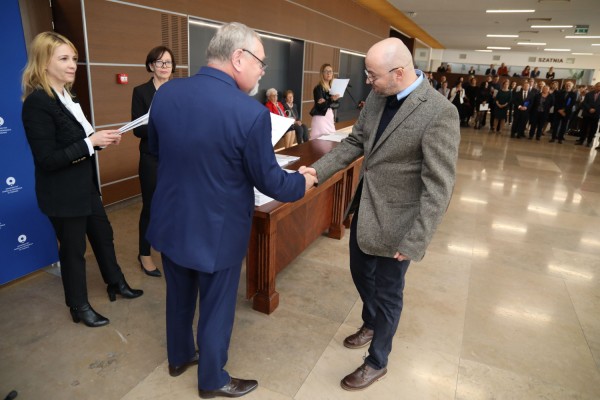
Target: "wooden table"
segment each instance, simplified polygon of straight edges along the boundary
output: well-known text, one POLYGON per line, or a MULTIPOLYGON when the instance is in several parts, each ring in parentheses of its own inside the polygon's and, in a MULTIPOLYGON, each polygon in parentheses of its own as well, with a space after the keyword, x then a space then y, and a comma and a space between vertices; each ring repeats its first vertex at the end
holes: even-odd
MULTIPOLYGON (((361 157, 326 181, 308 191, 302 199, 292 203, 282 203, 274 201, 255 208, 248 252, 246 259, 246 298, 253 298, 253 309, 268 314, 275 310, 279 303, 279 295, 275 287, 276 275, 308 247, 312 242, 326 231, 331 238, 341 239, 350 221, 343 221, 343 216, 357 185, 362 161, 361 157)), ((302 165, 310 165, 332 150, 339 143, 323 140, 314 140, 283 150, 279 154, 299 156, 300 160, 284 168, 297 170, 302 165)))

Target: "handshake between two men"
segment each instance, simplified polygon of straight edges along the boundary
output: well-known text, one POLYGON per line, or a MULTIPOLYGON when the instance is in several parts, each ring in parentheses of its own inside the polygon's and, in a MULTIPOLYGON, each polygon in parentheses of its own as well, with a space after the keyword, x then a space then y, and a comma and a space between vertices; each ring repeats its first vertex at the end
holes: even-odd
POLYGON ((304 176, 305 180, 305 188, 307 192, 311 187, 312 187, 318 183, 318 180, 316 170, 313 168, 308 167, 304 166, 301 166, 298 170, 298 172, 304 176))

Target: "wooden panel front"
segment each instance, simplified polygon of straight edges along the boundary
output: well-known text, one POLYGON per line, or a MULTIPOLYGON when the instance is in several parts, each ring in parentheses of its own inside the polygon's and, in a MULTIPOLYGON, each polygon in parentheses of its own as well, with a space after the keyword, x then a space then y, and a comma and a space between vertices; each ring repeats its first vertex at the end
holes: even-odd
POLYGON ((85 51, 85 45, 83 25, 81 2, 80 0, 54 0, 52 3, 52 12, 54 27, 55 31, 67 37, 74 45, 78 51, 78 58, 79 62, 85 62, 87 59, 87 55, 85 51))
MULTIPOLYGON (((255 208, 248 252, 246 259, 247 297, 253 299, 253 307, 258 311, 269 314, 276 309, 279 303, 279 295, 275 289, 276 275, 300 254, 318 237, 325 231, 329 231, 329 236, 338 239, 343 237, 345 228, 342 220, 345 209, 349 201, 348 190, 354 180, 352 176, 356 174, 362 159, 358 159, 345 169, 334 174, 331 178, 308 191, 302 199, 292 203, 282 203, 274 201, 255 208)), ((280 153, 302 157, 298 162, 285 167, 291 169, 296 169, 303 165, 310 165, 339 144, 332 142, 315 140, 285 150, 280 153)))
POLYGON ((141 191, 138 177, 133 177, 124 181, 112 183, 102 187, 102 196, 103 204, 106 205, 112 204, 139 195, 140 191, 141 191))
POLYGON ((101 184, 105 184, 131 177, 136 177, 138 173, 139 153, 139 141, 141 140, 134 136, 132 131, 128 131, 123 134, 120 145, 112 145, 98 152, 97 155, 100 168, 100 178, 101 184))
POLYGON ((96 66, 90 66, 90 73, 92 84, 92 93, 94 104, 95 125, 105 125, 123 123, 131 121, 131 104, 133 88, 149 80, 151 76, 143 67, 96 66), (118 84, 115 76, 119 73, 124 73, 128 74, 128 84, 118 84))
POLYGON ((89 58, 91 62, 99 63, 144 64, 148 51, 152 48, 162 44, 161 27, 161 12, 123 5, 106 1, 85 1, 86 20, 88 35, 89 58))

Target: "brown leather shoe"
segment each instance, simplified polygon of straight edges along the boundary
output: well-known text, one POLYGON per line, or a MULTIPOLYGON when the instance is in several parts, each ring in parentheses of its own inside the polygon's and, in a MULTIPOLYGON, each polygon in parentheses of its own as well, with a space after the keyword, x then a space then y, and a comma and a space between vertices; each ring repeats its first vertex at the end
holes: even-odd
POLYGON ((387 372, 387 368, 380 369, 378 370, 371 367, 364 362, 361 366, 352 373, 343 378, 341 382, 341 387, 346 390, 351 391, 356 391, 365 389, 375 382, 383 378, 387 372))
POLYGON ((196 353, 194 357, 191 360, 184 364, 175 366, 169 364, 168 368, 170 376, 175 377, 176 377, 184 373, 190 366, 195 365, 198 363, 198 354, 196 353))
POLYGON ((367 328, 363 325, 356 333, 349 336, 345 339, 343 343, 345 347, 352 349, 356 349, 361 348, 369 344, 372 340, 374 332, 373 330, 367 328))
POLYGON ((258 382, 255 380, 246 380, 234 378, 232 377, 229 383, 219 389, 210 391, 199 389, 199 396, 202 398, 213 398, 217 396, 233 398, 243 396, 254 390, 258 387, 258 382))

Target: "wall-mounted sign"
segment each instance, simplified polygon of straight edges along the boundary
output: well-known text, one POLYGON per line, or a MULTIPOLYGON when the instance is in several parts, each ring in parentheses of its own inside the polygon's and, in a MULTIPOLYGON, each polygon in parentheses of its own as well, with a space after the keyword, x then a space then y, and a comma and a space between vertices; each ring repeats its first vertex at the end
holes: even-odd
POLYGON ((589 25, 576 25, 575 27, 574 34, 579 35, 584 35, 588 34, 589 25))
POLYGON ((543 63, 564 63, 564 60, 561 58, 542 57, 541 57, 538 57, 537 61, 543 63))

